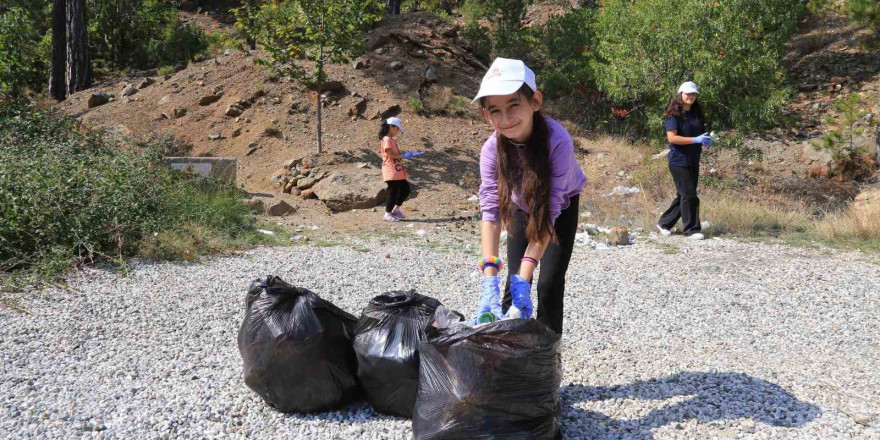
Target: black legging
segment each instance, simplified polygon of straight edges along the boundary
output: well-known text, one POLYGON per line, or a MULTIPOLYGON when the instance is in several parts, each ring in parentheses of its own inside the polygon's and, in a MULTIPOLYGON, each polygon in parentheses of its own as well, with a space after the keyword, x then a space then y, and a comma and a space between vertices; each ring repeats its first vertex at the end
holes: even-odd
MULTIPOLYGON (((559 243, 550 243, 540 261, 540 274, 537 286, 538 303, 537 308, 537 320, 559 334, 562 334, 563 315, 563 299, 565 284, 565 276, 573 249, 574 241, 577 230, 579 206, 579 195, 571 198, 569 207, 562 211, 557 219, 554 226, 559 243)), ((528 214, 517 208, 513 215, 512 224, 508 226, 507 250, 508 276, 502 302, 502 310, 506 313, 512 302, 510 291, 510 276, 517 274, 528 244, 524 234, 528 214)))
POLYGON ((394 206, 400 206, 408 197, 411 191, 410 185, 407 180, 403 179, 404 180, 390 180, 386 182, 388 189, 388 195, 385 209, 386 213, 392 213, 394 206))

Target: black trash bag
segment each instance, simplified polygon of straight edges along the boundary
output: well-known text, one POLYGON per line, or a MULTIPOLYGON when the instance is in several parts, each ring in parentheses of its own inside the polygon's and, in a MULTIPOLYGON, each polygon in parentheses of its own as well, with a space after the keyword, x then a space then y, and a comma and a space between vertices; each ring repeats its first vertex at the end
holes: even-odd
POLYGON ((354 337, 354 348, 358 362, 358 377, 368 402, 379 412, 411 418, 418 390, 419 370, 419 359, 418 350, 419 342, 427 339, 425 331, 436 310, 441 305, 438 300, 418 294, 413 291, 393 291, 374 297, 363 310, 354 337))
POLYGON ((282 412, 313 412, 335 409, 357 396, 356 359, 351 343, 351 336, 356 324, 356 318, 307 289, 295 287, 274 276, 252 282, 247 295, 245 316, 238 335, 238 344, 244 367, 245 384, 264 399, 268 404, 282 412))
POLYGON ((553 439, 562 437, 556 419, 558 390, 562 377, 559 335, 535 320, 510 319, 473 327, 459 324, 434 332, 428 328, 429 341, 420 343, 420 377, 419 390, 413 418, 414 437, 418 440, 459 439, 553 439))

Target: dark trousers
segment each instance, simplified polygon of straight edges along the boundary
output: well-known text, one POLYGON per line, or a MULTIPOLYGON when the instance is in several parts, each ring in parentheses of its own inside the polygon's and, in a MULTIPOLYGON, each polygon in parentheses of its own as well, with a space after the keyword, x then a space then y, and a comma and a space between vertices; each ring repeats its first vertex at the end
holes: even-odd
POLYGON ((403 179, 404 180, 391 180, 386 182, 388 189, 388 196, 385 211, 390 214, 395 206, 400 206, 408 197, 411 191, 410 185, 407 180, 403 179))
MULTIPOLYGON (((559 334, 562 334, 563 315, 563 299, 565 284, 565 275, 571 258, 578 221, 579 203, 579 196, 571 197, 569 207, 562 211, 555 223, 555 229, 558 239, 557 243, 550 242, 540 262, 540 274, 537 286, 537 320, 559 334)), ((529 244, 525 236, 525 228, 528 214, 518 208, 513 216, 512 225, 508 225, 507 254, 508 280, 503 294, 502 307, 505 314, 512 302, 510 291, 510 276, 518 273, 522 259, 529 244)))
POLYGON ((684 167, 668 165, 672 175, 677 194, 671 205, 662 215, 657 224, 665 229, 671 229, 680 218, 682 222, 684 235, 690 235, 701 231, 699 212, 700 201, 697 195, 697 187, 699 176, 699 166, 684 167))
POLYGON ((403 0, 386 0, 386 4, 388 12, 392 15, 399 15, 400 13, 400 9, 402 1, 403 0))

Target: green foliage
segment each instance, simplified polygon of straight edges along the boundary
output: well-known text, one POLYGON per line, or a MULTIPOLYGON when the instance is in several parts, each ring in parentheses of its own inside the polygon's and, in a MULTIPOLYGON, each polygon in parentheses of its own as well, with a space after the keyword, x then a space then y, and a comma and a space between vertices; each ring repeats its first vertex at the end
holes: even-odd
POLYGON ((595 84, 595 75, 593 71, 595 63, 594 51, 597 42, 594 27, 596 11, 591 8, 584 7, 567 13, 548 22, 543 30, 542 47, 546 57, 546 65, 540 73, 541 89, 550 97, 565 95, 595 84))
MULTIPOLYGON (((763 127, 774 121, 790 92, 784 85, 783 69, 779 62, 784 45, 802 14, 803 6, 799 0, 771 0, 759 2, 748 0, 715 1, 693 0, 670 2, 663 0, 647 0, 636 2, 625 0, 607 0, 597 15, 598 56, 595 68, 598 86, 616 101, 645 106, 648 114, 660 114, 682 81, 693 80, 700 86, 700 99, 708 113, 727 126, 747 130, 763 127)), ((651 128, 659 131, 661 126, 652 123, 651 128)))
POLYGON ((461 35, 474 44, 474 53, 482 58, 499 57, 522 59, 531 56, 531 49, 534 44, 534 38, 523 26, 528 0, 467 0, 460 10, 466 23, 461 35), (491 24, 491 30, 484 27, 480 22, 485 19, 491 24))
POLYGON ((276 3, 269 3, 256 7, 243 7, 234 11, 239 29, 255 41, 270 57, 271 61, 263 61, 263 65, 273 65, 284 75, 307 84, 323 81, 327 78, 323 68, 325 63, 345 63, 363 53, 362 35, 365 28, 381 17, 374 13, 376 3, 371 0, 289 0, 276 3), (315 69, 312 73, 305 70, 301 61, 315 62, 315 69))
POLYGON ((203 55, 208 46, 208 38, 195 24, 182 24, 179 19, 178 12, 169 1, 157 0, 88 0, 89 22, 89 46, 90 54, 97 66, 118 69, 127 67, 140 68, 148 68, 157 66, 184 63, 203 55))
POLYGON ((424 104, 420 99, 416 98, 408 98, 407 103, 411 110, 412 110, 417 113, 421 113, 424 109, 424 104))
POLYGON ((807 3, 807 9, 814 14, 822 16, 829 16, 841 12, 847 14, 853 22, 871 27, 880 30, 880 3, 875 0, 842 0, 841 6, 841 0, 809 0, 807 3))
POLYGON ((462 114, 470 103, 469 99, 465 97, 457 95, 454 95, 449 98, 448 107, 451 112, 458 115, 462 114))
POLYGON ((208 55, 211 56, 218 55, 229 49, 240 50, 245 47, 247 43, 245 39, 241 34, 241 31, 237 30, 234 32, 225 32, 215 31, 207 34, 208 48, 208 55))
MULTIPOLYGON (((834 104, 834 108, 838 116, 829 116, 826 122, 836 127, 824 135, 819 143, 811 142, 814 149, 826 151, 832 157, 831 170, 832 175, 840 176, 847 175, 851 177, 861 177, 862 172, 868 172, 870 169, 863 169, 863 156, 867 151, 867 147, 856 145, 855 138, 864 133, 863 129, 858 128, 857 124, 869 114, 867 110, 860 108, 861 96, 854 92, 847 96, 839 98, 834 104)), ((869 121, 869 125, 873 125, 873 121, 869 121)))
POLYGON ((17 95, 25 88, 39 90, 47 80, 48 56, 44 52, 43 34, 46 30, 42 22, 45 17, 40 8, 32 9, 19 6, 14 6, 7 9, 0 9, 0 53, 0 93, 5 93, 11 95, 17 95))
POLYGON ((15 102, 0 107, 0 268, 5 270, 26 268, 49 276, 60 274, 73 265, 98 259, 116 259, 137 254, 144 241, 163 233, 197 227, 219 236, 234 237, 253 232, 253 222, 236 189, 217 185, 205 185, 182 173, 173 172, 160 164, 161 148, 146 143, 139 148, 121 148, 79 125, 75 120, 15 102))

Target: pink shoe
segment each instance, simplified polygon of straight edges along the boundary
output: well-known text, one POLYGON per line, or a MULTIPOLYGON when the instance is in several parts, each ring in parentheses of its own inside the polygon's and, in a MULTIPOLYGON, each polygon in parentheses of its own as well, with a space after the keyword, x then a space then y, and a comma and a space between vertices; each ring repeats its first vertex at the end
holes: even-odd
POLYGON ((398 219, 404 219, 405 217, 402 212, 398 209, 395 209, 391 214, 398 219))
POLYGON ((398 221, 398 218, 393 215, 394 214, 389 213, 385 213, 382 220, 390 222, 394 222, 398 221))

